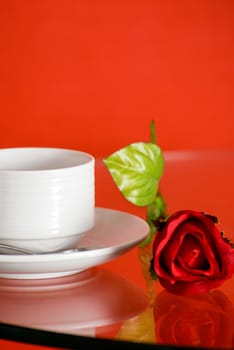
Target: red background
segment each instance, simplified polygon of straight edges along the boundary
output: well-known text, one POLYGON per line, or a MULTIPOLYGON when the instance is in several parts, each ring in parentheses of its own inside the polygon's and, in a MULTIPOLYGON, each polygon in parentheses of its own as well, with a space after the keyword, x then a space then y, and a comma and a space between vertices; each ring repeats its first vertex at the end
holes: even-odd
MULTIPOLYGON (((234 90, 234 2, 230 0, 83 0, 0 0, 0 147, 25 146, 50 146, 80 149, 91 152, 96 156, 105 155, 131 142, 148 140, 150 119, 155 119, 157 126, 158 141, 163 149, 234 149, 233 124, 234 106, 233 102, 234 90)), ((1 342, 4 349, 14 344, 10 342, 1 342)), ((36 348, 36 346, 21 346, 26 349, 36 348)))
POLYGON ((157 126, 158 142, 165 149, 220 149, 234 148, 233 125, 234 63, 234 2, 230 0, 110 0, 42 0, 38 1, 24 0, 1 0, 0 9, 0 147, 25 146, 50 146, 80 149, 91 152, 96 156, 105 155, 131 142, 148 140, 150 119, 155 119, 157 126))

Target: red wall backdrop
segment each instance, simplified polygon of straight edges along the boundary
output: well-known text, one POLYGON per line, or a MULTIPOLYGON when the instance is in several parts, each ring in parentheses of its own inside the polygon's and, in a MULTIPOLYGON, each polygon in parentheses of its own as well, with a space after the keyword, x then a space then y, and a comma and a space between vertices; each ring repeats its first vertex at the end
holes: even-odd
POLYGON ((164 149, 177 149, 234 148, 233 126, 234 104, 234 2, 229 0, 42 0, 1 0, 0 5, 0 147, 25 146, 49 146, 75 148, 92 152, 96 156, 105 155, 131 142, 148 140, 150 119, 154 118, 157 124, 158 141, 164 149))

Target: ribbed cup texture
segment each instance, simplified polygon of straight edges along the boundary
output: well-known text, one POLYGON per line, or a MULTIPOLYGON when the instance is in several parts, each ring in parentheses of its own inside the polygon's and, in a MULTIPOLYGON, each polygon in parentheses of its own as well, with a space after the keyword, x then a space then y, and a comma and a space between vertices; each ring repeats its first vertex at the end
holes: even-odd
POLYGON ((8 239, 50 239, 64 237, 78 234, 86 231, 94 225, 95 191, 94 159, 79 166, 68 167, 63 169, 23 171, 0 170, 0 240, 8 239))

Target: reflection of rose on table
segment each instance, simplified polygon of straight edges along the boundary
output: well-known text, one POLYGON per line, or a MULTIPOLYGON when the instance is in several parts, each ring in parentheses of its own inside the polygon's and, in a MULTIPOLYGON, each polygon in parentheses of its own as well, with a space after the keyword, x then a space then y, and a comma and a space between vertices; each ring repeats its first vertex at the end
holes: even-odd
POLYGON ((169 345, 209 348, 214 349, 234 349, 234 308, 230 301, 224 293, 218 290, 208 293, 201 294, 194 296, 178 296, 163 290, 157 297, 154 304, 147 309, 142 314, 124 322, 115 337, 117 339, 125 339, 125 340, 146 342, 169 345))
POLYGON ((157 300, 154 306, 155 329, 156 331, 157 343, 194 346, 208 347, 222 349, 234 349, 234 308, 232 304, 224 293, 218 290, 215 290, 209 293, 200 294, 195 296, 177 296, 164 291, 157 296, 157 300))

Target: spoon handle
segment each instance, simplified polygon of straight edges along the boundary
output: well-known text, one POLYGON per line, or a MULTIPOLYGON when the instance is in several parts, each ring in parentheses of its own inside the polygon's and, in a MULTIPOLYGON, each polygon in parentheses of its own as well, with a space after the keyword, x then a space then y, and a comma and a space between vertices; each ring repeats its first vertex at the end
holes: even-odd
POLYGON ((91 250, 103 248, 104 247, 83 247, 67 249, 64 249, 51 252, 44 252, 36 253, 27 249, 22 248, 0 243, 0 249, 2 248, 10 251, 17 252, 24 254, 31 255, 40 255, 44 254, 61 253, 66 253, 79 252, 83 252, 91 250))
POLYGON ((0 248, 2 248, 13 251, 22 253, 31 255, 32 254, 34 253, 32 252, 31 251, 26 249, 13 246, 9 245, 3 244, 0 243, 0 248))

